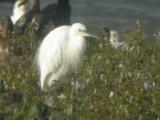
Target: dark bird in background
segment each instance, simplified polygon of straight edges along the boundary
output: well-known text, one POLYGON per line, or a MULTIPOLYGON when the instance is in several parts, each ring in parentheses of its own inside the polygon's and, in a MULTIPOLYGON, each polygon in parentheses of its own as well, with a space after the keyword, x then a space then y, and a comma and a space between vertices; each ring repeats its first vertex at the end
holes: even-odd
POLYGON ((28 13, 27 13, 20 18, 15 25, 15 32, 19 34, 20 33, 22 34, 27 26, 28 24, 32 24, 32 27, 36 33, 40 38, 42 38, 50 31, 50 27, 52 29, 59 26, 64 25, 69 25, 71 20, 70 21, 71 13, 71 7, 69 1, 70 0, 58 0, 58 2, 57 4, 51 3, 53 4, 50 4, 43 9, 41 11, 40 6, 40 1, 38 0, 26 0, 26 2, 30 2, 32 7, 31 8, 28 13), (47 29, 46 27, 48 24, 49 28, 47 29))
POLYGON ((6 40, 8 40, 8 42, 9 43, 5 44, 2 42, 0 42, 0 61, 2 57, 3 58, 4 58, 3 56, 7 55, 11 53, 12 53, 12 57, 13 55, 17 56, 21 56, 22 54, 22 49, 19 44, 14 35, 13 30, 13 24, 9 16, 5 17, 4 16, 1 20, 0 25, 0 37, 6 40))
POLYGON ((58 0, 58 3, 57 4, 53 4, 55 3, 50 4, 43 9, 43 16, 47 18, 49 21, 49 19, 53 21, 54 22, 56 26, 63 25, 70 25, 71 19, 70 21, 71 11, 71 7, 69 1, 70 0, 58 0))
MULTIPOLYGON (((30 10, 25 14, 21 17, 20 18, 15 24, 14 29, 15 29, 15 33, 18 34, 23 34, 25 29, 30 22, 31 24, 31 22, 33 18, 36 14, 40 13, 40 4, 39 0, 32 0, 31 3, 32 5, 30 10)), ((26 1, 22 3, 24 4, 29 0, 25 0, 26 1)))

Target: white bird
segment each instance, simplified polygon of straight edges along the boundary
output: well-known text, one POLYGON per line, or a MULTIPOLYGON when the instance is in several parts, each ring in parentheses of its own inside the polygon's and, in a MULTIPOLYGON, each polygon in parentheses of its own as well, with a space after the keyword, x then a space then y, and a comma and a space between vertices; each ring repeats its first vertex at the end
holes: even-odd
POLYGON ((13 12, 12 16, 10 17, 12 21, 13 24, 15 24, 19 19, 20 18, 26 13, 27 13, 29 9, 29 5, 27 4, 21 4, 25 1, 21 0, 17 0, 14 5, 13 12))
POLYGON ((155 37, 155 39, 159 41, 160 39, 160 30, 156 33, 152 35, 155 37))
POLYGON ((47 35, 42 42, 36 56, 36 61, 38 65, 40 72, 40 80, 41 90, 47 91, 50 86, 57 80, 63 81, 69 74, 75 71, 77 71, 78 66, 81 61, 83 56, 86 49, 86 44, 85 37, 89 36, 91 37, 95 37, 95 36, 88 33, 86 28, 85 25, 84 25, 80 23, 76 23, 71 26, 61 26, 56 28, 47 35))
POLYGON ((109 43, 110 41, 110 46, 116 49, 119 48, 123 49, 124 50, 128 50, 128 43, 127 45, 124 41, 120 42, 118 32, 114 30, 111 30, 110 32, 110 36, 109 43))

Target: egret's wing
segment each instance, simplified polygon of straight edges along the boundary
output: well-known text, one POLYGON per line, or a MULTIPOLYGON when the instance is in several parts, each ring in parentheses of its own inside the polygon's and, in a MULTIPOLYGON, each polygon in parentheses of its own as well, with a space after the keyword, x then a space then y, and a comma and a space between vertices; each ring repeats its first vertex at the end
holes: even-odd
POLYGON ((48 73, 52 72, 56 72, 60 67, 63 63, 64 59, 64 51, 67 43, 67 39, 68 33, 67 35, 68 28, 63 27, 65 28, 61 29, 56 29, 49 33, 45 39, 43 41, 40 47, 39 54, 39 56, 38 61, 41 68, 42 69, 44 69, 48 71, 48 73))

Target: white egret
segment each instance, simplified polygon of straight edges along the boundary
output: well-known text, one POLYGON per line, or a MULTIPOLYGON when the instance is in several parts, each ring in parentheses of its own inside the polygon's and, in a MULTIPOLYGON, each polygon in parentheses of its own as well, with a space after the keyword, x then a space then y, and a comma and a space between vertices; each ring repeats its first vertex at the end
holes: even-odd
POLYGON ((116 48, 114 49, 120 48, 124 50, 128 50, 128 46, 125 42, 121 41, 123 42, 120 42, 118 32, 114 30, 111 30, 110 33, 110 39, 109 40, 111 47, 116 48))
POLYGON ((57 80, 58 80, 62 81, 65 78, 71 73, 77 70, 79 63, 80 63, 84 53, 86 49, 86 44, 85 37, 89 36, 91 37, 95 37, 95 36, 88 33, 86 28, 85 25, 84 25, 80 23, 76 23, 71 26, 61 26, 56 28, 47 35, 42 42, 36 56, 36 61, 38 65, 40 72, 40 79, 41 89, 45 91, 57 80))

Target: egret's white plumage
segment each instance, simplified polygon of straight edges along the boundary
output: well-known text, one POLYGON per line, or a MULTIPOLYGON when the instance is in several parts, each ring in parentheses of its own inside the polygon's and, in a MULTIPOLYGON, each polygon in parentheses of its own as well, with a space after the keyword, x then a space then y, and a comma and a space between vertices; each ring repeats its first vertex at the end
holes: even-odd
POLYGON ((86 32, 86 28, 83 24, 77 23, 76 23, 71 26, 63 26, 56 28, 47 35, 42 42, 40 46, 39 50, 37 54, 37 58, 36 59, 39 67, 40 73, 40 79, 41 89, 43 90, 47 90, 47 88, 53 84, 55 80, 63 80, 68 75, 72 72, 76 71, 79 64, 81 60, 83 55, 86 48, 86 45, 85 36, 93 36, 87 33, 86 32))
POLYGON ((29 9, 29 5, 28 4, 24 4, 20 5, 23 1, 19 0, 17 0, 14 5, 13 12, 12 16, 10 17, 12 21, 13 25, 14 24, 18 21, 18 19, 24 15, 24 14, 28 12, 29 9))
POLYGON ((119 38, 118 32, 114 30, 111 30, 110 32, 110 36, 109 43, 110 41, 110 46, 116 49, 118 48, 122 48, 124 50, 128 50, 128 46, 124 41, 120 41, 119 38))

